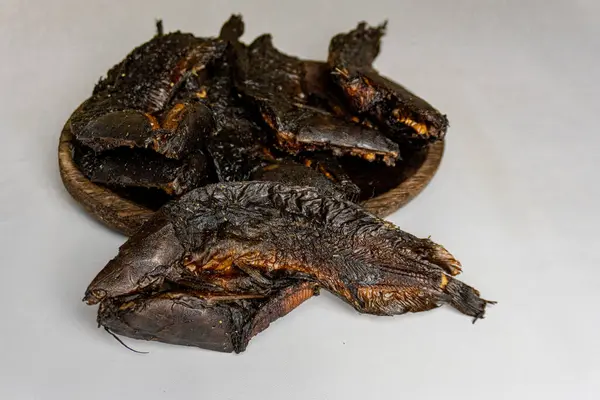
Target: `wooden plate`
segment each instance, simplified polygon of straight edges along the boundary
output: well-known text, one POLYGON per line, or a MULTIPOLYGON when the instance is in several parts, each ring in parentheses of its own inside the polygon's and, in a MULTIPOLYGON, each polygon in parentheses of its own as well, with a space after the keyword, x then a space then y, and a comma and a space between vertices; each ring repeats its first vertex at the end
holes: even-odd
MULTIPOLYGON (((61 133, 58 150, 59 168, 62 180, 67 190, 76 201, 89 213, 105 225, 126 235, 130 236, 153 215, 153 211, 118 195, 105 187, 97 185, 89 181, 79 170, 73 161, 72 143, 73 138, 68 120, 61 133)), ((421 164, 401 183, 396 187, 382 194, 361 203, 367 210, 380 217, 384 217, 396 211, 417 196, 424 189, 434 176, 440 164, 444 149, 444 142, 440 141, 430 146, 421 164)))

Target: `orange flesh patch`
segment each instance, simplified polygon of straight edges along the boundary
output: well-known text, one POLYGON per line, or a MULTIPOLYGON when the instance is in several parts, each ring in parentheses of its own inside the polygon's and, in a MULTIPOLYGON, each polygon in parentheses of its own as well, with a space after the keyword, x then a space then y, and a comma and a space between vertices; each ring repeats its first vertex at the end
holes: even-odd
POLYGON ((167 194, 172 195, 177 192, 177 188, 179 185, 176 178, 176 181, 172 182, 169 182, 163 189, 167 194))
POLYGON ((171 130, 171 131, 176 130, 184 115, 183 112, 185 109, 185 105, 181 103, 177 103, 179 104, 174 105, 172 109, 168 113, 164 120, 162 125, 164 129, 171 130))
POLYGON ((238 271, 234 265, 235 259, 238 255, 234 249, 223 252, 216 253, 207 263, 203 264, 191 254, 184 257, 182 261, 183 267, 193 273, 201 273, 201 271, 207 271, 219 273, 225 277, 235 275, 238 271))
POLYGON ((281 298, 277 299, 266 304, 263 308, 259 310, 253 321, 253 328, 247 338, 251 338, 268 327, 270 323, 279 318, 284 316, 297 307, 305 301, 318 293, 318 288, 315 284, 309 283, 303 283, 301 285, 284 289, 280 294, 281 298))
POLYGON ((406 125, 414 129, 417 133, 421 135, 425 135, 428 133, 428 129, 426 125, 422 123, 419 123, 407 117, 405 117, 401 116, 400 111, 401 110, 396 109, 392 111, 392 115, 401 123, 406 125))
POLYGON ((196 264, 192 264, 194 263, 190 264, 189 264, 185 266, 190 272, 195 273, 197 269, 197 268, 196 264))
POLYGON ((372 162, 373 161, 376 159, 376 155, 373 153, 365 153, 364 155, 363 153, 363 158, 367 160, 372 162))
POLYGON ((202 88, 200 91, 196 92, 196 96, 201 99, 203 99, 207 97, 207 92, 206 88, 202 88))
POLYGON ((152 115, 148 113, 145 113, 145 115, 149 121, 152 130, 155 130, 160 128, 160 125, 157 119, 152 115))
POLYGON ((234 272, 234 268, 233 263, 235 255, 234 250, 219 256, 213 258, 209 262, 202 266, 202 270, 218 272, 222 273, 227 272, 231 273, 234 272))
MULTIPOLYGON (((289 151, 292 151, 296 153, 302 150, 302 149, 294 139, 294 135, 292 133, 284 131, 276 131, 276 135, 278 142, 280 146, 285 148, 289 151)), ((310 146, 304 146, 308 149, 310 149, 310 146)))
POLYGON ((319 171, 327 178, 332 181, 335 181, 335 179, 331 173, 326 170, 323 166, 319 166, 319 171))
POLYGON ((280 269, 284 266, 277 262, 277 256, 275 252, 271 254, 262 253, 257 251, 249 252, 245 253, 238 259, 240 263, 247 265, 253 266, 260 270, 267 271, 272 271, 280 269))
POLYGON ((296 291, 284 299, 281 306, 285 315, 297 307, 302 303, 315 295, 315 289, 314 285, 309 287, 304 287, 301 289, 296 291))
POLYGON ((296 137, 291 132, 283 131, 278 130, 276 126, 275 122, 270 116, 265 113, 261 114, 268 126, 274 130, 279 144, 283 147, 286 147, 290 150, 297 152, 301 150, 297 144, 294 139, 296 137))
POLYGON ((423 297, 423 293, 419 288, 413 287, 374 286, 360 287, 357 292, 357 296, 364 304, 364 309, 368 311, 381 310, 391 305, 400 309, 413 312, 429 310, 436 307, 436 303, 430 298, 423 297))
POLYGON ((462 271, 461 267, 461 263, 441 245, 437 245, 433 248, 435 249, 434 257, 437 262, 441 262, 451 275, 454 276, 460 274, 462 271))
POLYGON ((377 155, 381 155, 383 160, 387 166, 392 166, 395 164, 395 160, 399 154, 397 152, 393 152, 391 157, 386 154, 382 154, 378 152, 371 152, 363 150, 356 149, 352 149, 349 153, 353 156, 357 156, 371 162, 376 160, 377 155))
POLYGON ((275 164, 271 165, 270 165, 263 168, 264 171, 269 171, 274 170, 279 168, 279 165, 275 164))
POLYGON ((183 262, 184 267, 193 273, 197 270, 197 266, 193 261, 193 259, 191 255, 188 255, 184 257, 183 262))
MULTIPOLYGON (((254 251, 235 257, 234 263, 247 266, 266 273, 282 270, 292 272, 296 272, 313 277, 325 287, 354 303, 354 299, 347 286, 342 282, 329 276, 323 269, 315 267, 309 264, 298 263, 294 260, 287 260, 279 255, 274 251, 269 253, 254 251)), ((300 296, 309 295, 306 292, 300 296)), ((237 271, 234 266, 234 272, 237 271)), ((314 290, 311 295, 314 295, 314 290)))
POLYGON ((131 308, 132 308, 136 305, 135 304, 134 302, 128 302, 126 303, 125 303, 120 306, 119 305, 119 310, 125 310, 131 308))
POLYGON ((447 285, 449 281, 448 277, 444 274, 442 274, 441 279, 440 285, 440 289, 444 290, 447 285))
POLYGON ((272 129, 277 130, 275 123, 271 117, 265 113, 263 113, 261 114, 264 120, 272 129))
POLYGON ((365 302, 373 300, 377 298, 381 299, 385 301, 393 300, 408 301, 412 298, 419 297, 421 290, 415 287, 408 287, 402 288, 386 286, 368 286, 359 288, 357 292, 359 298, 365 302))

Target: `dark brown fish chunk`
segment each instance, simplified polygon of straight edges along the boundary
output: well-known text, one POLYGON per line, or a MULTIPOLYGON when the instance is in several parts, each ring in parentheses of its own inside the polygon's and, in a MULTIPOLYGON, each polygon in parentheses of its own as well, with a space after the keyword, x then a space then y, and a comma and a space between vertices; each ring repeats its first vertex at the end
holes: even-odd
POLYGON ((190 99, 184 102, 175 103, 171 101, 181 89, 186 87, 188 81, 203 81, 208 68, 223 57, 227 46, 226 42, 217 38, 201 39, 189 34, 176 32, 165 35, 159 35, 132 51, 124 60, 109 71, 106 78, 98 83, 91 98, 71 117, 71 128, 76 140, 98 152, 119 147, 131 147, 150 148, 168 157, 179 159, 195 149, 204 136, 213 130, 212 115, 203 105, 190 99))
MULTIPOLYGON (((300 161, 306 166, 316 171, 324 176, 329 180, 335 184, 344 195, 346 199, 353 202, 357 202, 360 197, 361 191, 360 187, 353 182, 351 178, 346 172, 337 158, 333 158, 323 153, 317 152, 313 153, 300 154, 300 161)), ((388 167, 378 163, 373 163, 353 157, 346 157, 365 164, 376 165, 383 169, 388 167)))
POLYGON ((306 89, 311 85, 305 81, 309 78, 315 80, 314 73, 308 73, 303 60, 279 52, 273 45, 271 35, 263 35, 256 39, 247 49, 247 61, 244 65, 246 69, 239 72, 239 85, 241 90, 276 136, 278 146, 294 155, 301 151, 332 150, 336 155, 347 154, 359 156, 372 161, 378 158, 389 164, 393 164, 398 155, 398 146, 376 130, 334 116, 330 112, 308 105, 310 94, 306 89))
POLYGON ((382 315, 389 315, 423 311, 447 304, 476 319, 483 318, 488 302, 480 298, 478 291, 450 276, 460 272, 460 263, 441 246, 428 239, 420 239, 366 212, 359 206, 336 197, 321 194, 317 189, 266 182, 244 182, 212 185, 197 189, 166 205, 148 225, 153 227, 122 248, 119 256, 106 267, 87 289, 86 300, 91 303, 147 289, 166 279, 176 282, 184 269, 192 269, 199 279, 208 274, 222 273, 229 269, 238 269, 248 273, 256 282, 276 282, 286 279, 313 282, 335 294, 361 312, 382 315), (133 258, 127 263, 123 257, 133 258), (134 257, 135 252, 143 256, 134 257), (144 246, 151 254, 143 251, 144 246))
POLYGON ((217 124, 216 132, 206 140, 206 150, 213 164, 216 179, 221 182, 240 181, 248 180, 251 173, 257 168, 264 165, 266 161, 273 159, 273 155, 270 153, 267 135, 264 130, 252 121, 245 109, 235 102, 231 90, 231 79, 222 78, 218 80, 218 84, 208 85, 203 88, 207 93, 206 103, 214 113, 217 124))
POLYGON ((371 65, 379 53, 381 39, 385 32, 386 23, 372 28, 362 21, 353 31, 336 35, 330 42, 328 62, 331 68, 333 81, 338 85, 353 111, 370 118, 398 142, 409 140, 424 144, 444 138, 448 126, 448 119, 427 102, 402 86, 379 74, 371 65))
POLYGON ((208 79, 197 89, 198 97, 213 113, 216 124, 215 132, 206 140, 206 151, 212 162, 216 180, 222 182, 239 181, 248 180, 252 172, 273 158, 269 150, 268 135, 254 120, 252 115, 247 111, 236 90, 234 83, 234 77, 237 65, 244 62, 246 50, 246 46, 238 40, 244 32, 244 25, 240 15, 232 15, 230 19, 222 26, 219 37, 228 43, 226 54, 217 67, 210 70, 208 79))
POLYGON ((273 158, 266 146, 255 140, 256 136, 256 132, 253 127, 246 131, 222 131, 217 135, 210 138, 207 144, 207 151, 212 160, 216 176, 218 181, 223 182, 244 181, 249 179, 252 172, 273 158))
POLYGON ((223 182, 247 180, 254 169, 264 165, 265 161, 273 158, 268 149, 269 147, 266 133, 251 118, 238 100, 233 90, 231 64, 223 65, 220 74, 207 82, 201 89, 204 94, 204 102, 211 110, 215 116, 216 126, 215 133, 206 139, 206 151, 212 162, 217 181, 223 182))
POLYGON ((281 160, 283 161, 274 162, 258 169, 251 175, 251 180, 275 182, 284 183, 288 185, 301 186, 310 186, 316 188, 321 192, 331 196, 341 196, 347 200, 352 201, 358 198, 358 187, 347 181, 339 181, 332 175, 327 176, 328 172, 324 168, 320 168, 316 165, 313 167, 297 163, 290 160, 281 160))
POLYGON ((138 339, 153 340, 174 344, 194 346, 223 352, 244 351, 250 339, 268 327, 270 323, 285 315, 310 297, 318 294, 318 285, 310 282, 292 282, 286 279, 274 282, 262 280, 256 281, 253 276, 231 268, 231 260, 226 257, 213 258, 213 267, 219 265, 223 272, 197 275, 191 258, 185 255, 171 223, 159 212, 121 247, 117 256, 96 277, 86 292, 85 300, 91 304, 100 303, 97 322, 114 333, 138 339))
POLYGON ((117 256, 108 263, 93 280, 86 291, 85 300, 90 304, 95 304, 102 300, 110 298, 135 296, 142 293, 178 290, 185 288, 210 293, 266 296, 273 291, 286 287, 293 283, 289 280, 269 281, 255 274, 244 272, 244 268, 234 268, 233 261, 226 253, 211 259, 212 272, 204 273, 197 269, 193 256, 185 253, 171 223, 160 210, 153 217, 122 245, 117 256))
POLYGON ((337 117, 359 124, 373 130, 375 125, 366 117, 357 113, 349 107, 343 96, 339 96, 339 89, 332 79, 331 68, 327 62, 307 60, 304 64, 305 71, 304 84, 307 95, 307 104, 320 109, 328 111, 337 117))
POLYGON ((206 159, 203 153, 199 151, 189 155, 183 160, 173 160, 148 150, 140 149, 133 150, 120 148, 97 154, 81 145, 74 151, 74 161, 83 174, 92 182, 114 187, 135 188, 150 188, 159 189, 170 195, 179 195, 203 184, 207 183, 206 159))
POLYGON ((304 281, 282 289, 268 297, 257 295, 228 295, 190 291, 178 291, 141 295, 132 299, 114 298, 102 302, 98 314, 98 323, 115 333, 137 339, 151 340, 180 345, 193 346, 220 352, 244 352, 250 339, 266 329, 275 320, 284 316, 303 302, 319 293, 317 285, 304 281))

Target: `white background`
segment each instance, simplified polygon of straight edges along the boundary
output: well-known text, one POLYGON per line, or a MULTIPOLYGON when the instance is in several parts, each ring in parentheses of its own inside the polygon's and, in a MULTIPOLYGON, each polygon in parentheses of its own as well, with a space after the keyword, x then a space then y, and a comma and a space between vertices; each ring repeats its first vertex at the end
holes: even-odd
POLYGON ((241 2, 171 1, 3 1, 0 5, 0 133, 2 141, 0 164, 0 398, 5 399, 375 399, 600 399, 600 290, 599 181, 600 1, 373 1, 249 1, 241 2), (281 50, 304 57, 324 59, 330 37, 364 19, 373 24, 389 19, 389 28, 377 66, 383 73, 404 84, 448 114, 451 123, 446 154, 439 173, 421 197, 389 218, 407 231, 441 242, 464 263, 463 280, 480 289, 484 297, 499 301, 478 324, 448 308, 393 318, 361 316, 328 293, 311 300, 255 338, 244 355, 234 355, 132 340, 126 342, 150 355, 130 353, 95 325, 95 309, 81 303, 84 288, 125 239, 85 215, 64 191, 57 171, 56 148, 60 130, 73 109, 89 95, 98 78, 132 49, 154 35, 154 18, 163 17, 166 30, 183 30, 202 36, 214 35, 232 12, 243 12, 247 27, 246 40, 270 31, 281 50))

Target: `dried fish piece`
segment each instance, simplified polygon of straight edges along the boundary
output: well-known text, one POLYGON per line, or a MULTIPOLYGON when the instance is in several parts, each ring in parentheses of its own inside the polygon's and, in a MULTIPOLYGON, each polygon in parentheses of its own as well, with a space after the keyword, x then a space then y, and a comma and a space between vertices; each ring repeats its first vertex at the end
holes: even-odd
POLYGON ((233 92, 231 64, 221 65, 221 71, 214 78, 209 80, 202 87, 203 101, 212 111, 216 121, 216 130, 205 142, 206 151, 212 162, 217 180, 223 182, 247 180, 253 170, 263 165, 265 161, 273 158, 268 149, 268 142, 266 133, 252 120, 233 92))
POLYGON ((315 168, 289 160, 281 160, 283 161, 274 162, 258 169, 251 175, 251 180, 275 182, 298 186, 310 186, 318 189, 323 193, 333 196, 341 196, 346 199, 351 201, 357 197, 359 189, 349 181, 336 181, 335 177, 326 175, 323 171, 317 172, 319 167, 315 165, 315 168))
MULTIPOLYGON (((335 184, 338 191, 342 192, 347 200, 354 202, 359 200, 361 193, 361 188, 354 183, 351 178, 346 172, 337 158, 330 157, 326 154, 317 152, 313 153, 302 154, 299 158, 304 165, 318 172, 335 184)), ((373 163, 353 157, 347 157, 350 159, 371 165, 377 165, 383 169, 388 168, 379 163, 373 163)), ((284 180, 282 183, 286 183, 284 180)))
POLYGON ((221 182, 244 181, 249 179, 252 172, 273 158, 266 146, 255 140, 257 132, 251 129, 244 131, 222 131, 217 135, 210 138, 207 144, 207 151, 213 163, 214 168, 217 180, 221 182))
POLYGON ((207 94, 205 102, 213 112, 217 121, 217 128, 214 134, 206 140, 206 150, 213 164, 217 180, 223 182, 248 180, 252 171, 274 158, 270 152, 266 133, 250 118, 247 112, 240 104, 236 102, 231 87, 232 83, 230 78, 223 77, 209 83, 202 88, 207 94))
POLYGON ((392 165, 399 156, 397 145, 376 130, 336 117, 329 112, 309 105, 306 78, 313 76, 307 73, 304 62, 297 58, 279 52, 273 45, 271 35, 262 35, 249 46, 244 70, 239 72, 240 77, 238 84, 248 101, 253 103, 258 112, 265 122, 274 132, 279 146, 294 155, 301 151, 332 150, 336 155, 349 154, 373 161, 380 158, 388 164, 392 165))
POLYGON ((89 286, 85 300, 92 303, 157 287, 166 280, 176 282, 185 270, 192 270, 200 281, 206 276, 240 269, 257 282, 272 283, 287 279, 313 282, 337 295, 361 312, 379 315, 389 315, 423 311, 447 304, 476 319, 483 318, 488 301, 479 298, 479 292, 451 276, 460 273, 460 263, 441 246, 428 239, 419 239, 368 213, 358 206, 337 197, 324 195, 315 188, 292 186, 269 182, 242 182, 211 185, 197 189, 166 205, 150 225, 155 227, 122 247, 118 257, 109 264, 89 286))
POLYGON ((193 258, 185 253, 171 223, 160 209, 156 214, 120 247, 118 255, 102 269, 89 286, 84 300, 90 304, 95 304, 105 299, 119 297, 124 298, 150 292, 161 292, 186 289, 210 293, 268 296, 273 291, 281 289, 294 283, 290 280, 268 281, 233 267, 232 259, 225 254, 219 257, 214 257, 210 263, 215 271, 200 275, 193 258))
POLYGON ((179 345, 193 346, 221 352, 243 352, 252 338, 267 328, 272 322, 284 316, 303 302, 319 293, 317 285, 307 282, 301 282, 281 289, 271 296, 230 294, 218 294, 185 290, 141 295, 132 299, 112 298, 101 303, 98 315, 98 323, 115 333, 137 339, 152 340, 179 345))
POLYGON ((334 82, 332 78, 331 69, 327 62, 309 60, 303 61, 305 72, 304 80, 303 82, 307 96, 307 104, 327 111, 339 118, 361 125, 369 129, 376 129, 374 124, 364 115, 360 115, 350 108, 343 97, 339 95, 339 89, 334 82))
POLYGON ((144 149, 133 150, 120 148, 98 154, 82 146, 75 148, 74 161, 85 176, 92 182, 114 187, 141 188, 149 188, 160 189, 170 195, 180 195, 185 192, 201 185, 207 183, 206 159, 203 153, 199 151, 189 155, 183 160, 168 159, 161 155, 144 149))
POLYGON ((328 62, 331 68, 333 81, 337 84, 354 112, 371 118, 397 142, 411 141, 424 144, 441 139, 445 136, 448 126, 448 119, 427 102, 402 86, 379 74, 371 65, 379 53, 381 39, 385 32, 386 23, 372 28, 362 21, 354 30, 334 36, 330 42, 328 62))
MULTIPOLYGON (((285 315, 306 300, 318 293, 318 285, 308 282, 293 282, 285 279, 275 282, 256 282, 252 276, 232 270, 214 274, 195 275, 192 262, 184 254, 171 224, 159 212, 121 247, 118 255, 97 276, 88 289, 85 300, 92 304, 99 302, 98 323, 114 333, 138 339, 153 340, 174 344, 194 346, 207 349, 226 352, 243 352, 250 339, 268 327, 270 323, 285 315)), ((213 264, 227 265, 227 258, 219 260, 214 259, 213 264)))
POLYGON ((219 37, 228 43, 226 55, 217 66, 211 69, 209 78, 198 88, 197 96, 213 113, 216 123, 216 128, 214 132, 206 141, 206 150, 213 164, 216 179, 221 182, 239 181, 248 180, 252 172, 274 158, 269 150, 268 135, 253 119, 236 91, 234 83, 234 76, 236 72, 236 65, 245 59, 246 46, 238 40, 244 32, 244 25, 240 16, 234 14, 222 27, 219 37))
POLYGON ((168 157, 179 159, 196 149, 203 137, 213 130, 212 114, 202 104, 191 99, 173 104, 171 99, 191 81, 204 81, 206 69, 223 57, 227 45, 225 41, 216 38, 202 39, 189 34, 176 32, 165 35, 159 35, 134 50, 120 63, 111 69, 106 78, 98 83, 91 98, 71 117, 71 129, 78 142, 98 152, 119 147, 131 147, 150 148, 168 157))

